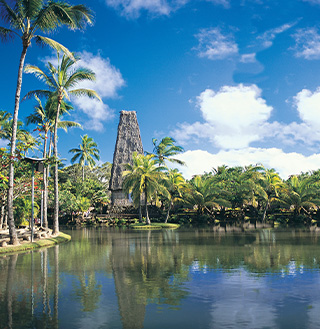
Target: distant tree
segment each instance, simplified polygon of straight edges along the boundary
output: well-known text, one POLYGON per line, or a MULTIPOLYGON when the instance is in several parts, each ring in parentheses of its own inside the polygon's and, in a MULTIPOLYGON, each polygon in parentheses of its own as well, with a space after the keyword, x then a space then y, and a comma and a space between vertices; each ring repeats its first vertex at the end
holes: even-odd
POLYGON ((81 143, 78 148, 74 148, 69 150, 69 153, 73 153, 74 155, 71 160, 72 165, 75 161, 79 160, 79 163, 82 167, 82 179, 84 182, 84 169, 87 164, 90 169, 91 169, 95 166, 96 162, 95 164, 94 157, 97 161, 98 160, 100 159, 99 155, 99 151, 97 147, 97 143, 90 137, 89 138, 87 134, 82 137, 81 138, 81 143))

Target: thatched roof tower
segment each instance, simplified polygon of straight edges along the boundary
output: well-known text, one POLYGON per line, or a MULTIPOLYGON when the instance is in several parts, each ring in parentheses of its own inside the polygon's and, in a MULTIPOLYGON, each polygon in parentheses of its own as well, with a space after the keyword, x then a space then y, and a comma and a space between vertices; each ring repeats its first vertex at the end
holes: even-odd
POLYGON ((111 176, 109 189, 110 189, 112 193, 111 198, 113 205, 126 205, 130 204, 128 199, 122 190, 122 181, 123 183, 122 173, 124 169, 122 164, 132 163, 132 153, 134 152, 143 153, 143 148, 141 139, 140 135, 140 131, 135 111, 120 111, 120 119, 118 127, 118 131, 113 160, 113 164, 111 172, 111 176))

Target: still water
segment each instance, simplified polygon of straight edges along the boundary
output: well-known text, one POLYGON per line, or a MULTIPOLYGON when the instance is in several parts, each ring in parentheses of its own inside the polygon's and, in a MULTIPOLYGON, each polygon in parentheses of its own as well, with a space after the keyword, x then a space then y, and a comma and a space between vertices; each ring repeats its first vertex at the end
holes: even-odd
POLYGON ((208 229, 151 231, 147 232, 134 232, 127 229, 91 228, 63 230, 72 236, 72 242, 50 248, 23 254, 0 257, 0 328, 124 328, 129 329, 152 328, 248 328, 252 329, 267 328, 320 328, 320 234, 293 230, 285 232, 266 230, 243 233, 218 233, 208 229))

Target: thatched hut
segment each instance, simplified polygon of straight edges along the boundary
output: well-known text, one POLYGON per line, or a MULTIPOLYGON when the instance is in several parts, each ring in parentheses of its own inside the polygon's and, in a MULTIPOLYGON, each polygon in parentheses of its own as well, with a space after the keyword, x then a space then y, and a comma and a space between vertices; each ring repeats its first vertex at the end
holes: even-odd
POLYGON ((143 153, 143 147, 140 134, 140 131, 135 111, 120 111, 120 119, 118 127, 117 137, 114 154, 113 160, 113 164, 111 172, 111 176, 109 188, 111 191, 111 200, 113 206, 126 206, 131 203, 125 194, 122 189, 122 184, 123 180, 122 173, 124 169, 123 164, 132 163, 132 153, 134 152, 143 153))

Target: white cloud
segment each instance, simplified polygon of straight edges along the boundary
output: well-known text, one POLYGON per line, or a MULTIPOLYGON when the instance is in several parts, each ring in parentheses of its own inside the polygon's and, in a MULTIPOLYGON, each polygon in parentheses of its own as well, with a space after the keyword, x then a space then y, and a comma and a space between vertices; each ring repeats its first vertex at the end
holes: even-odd
POLYGON ((135 18, 139 17, 142 11, 145 11, 155 15, 169 15, 173 11, 183 6, 183 5, 189 1, 187 0, 170 1, 164 0, 106 0, 106 4, 111 7, 121 12, 122 15, 129 17, 135 18))
POLYGON ((278 148, 247 148, 240 150, 221 151, 216 154, 212 154, 206 151, 200 150, 188 151, 175 157, 187 163, 187 166, 182 166, 179 168, 185 177, 189 179, 194 175, 206 172, 210 172, 212 169, 222 165, 226 165, 230 167, 235 166, 243 166, 260 163, 269 168, 274 168, 279 173, 281 177, 285 179, 293 174, 297 174, 311 170, 316 170, 320 168, 320 154, 315 154, 307 156, 297 153, 286 153, 282 150, 278 148))
POLYGON ((241 55, 240 62, 245 63, 255 63, 256 61, 256 53, 248 53, 250 54, 245 54, 241 55))
MULTIPOLYGON (((96 91, 102 99, 105 98, 116 98, 118 89, 125 85, 125 83, 119 70, 112 65, 111 64, 109 58, 105 59, 98 55, 96 56, 91 53, 85 51, 80 54, 81 59, 79 62, 79 66, 91 69, 96 75, 96 81, 86 81, 78 85, 78 87, 92 89, 96 91)), ((83 125, 88 129, 100 131, 103 129, 103 122, 113 118, 113 112, 105 102, 101 102, 84 97, 73 98, 73 102, 77 108, 84 112, 90 119, 83 125)))
POLYGON ((224 86, 218 92, 208 89, 201 93, 197 98, 198 105, 205 123, 197 122, 193 124, 182 123, 172 134, 182 144, 186 142, 194 136, 200 139, 204 138, 209 140, 217 146, 221 148, 241 148, 248 147, 251 142, 259 140, 263 137, 260 133, 264 131, 263 125, 267 123, 273 107, 267 105, 264 99, 261 98, 261 90, 255 85, 245 86, 241 84, 236 86, 224 86))
MULTIPOLYGON (((90 69, 96 74, 96 81, 84 81, 75 86, 75 89, 84 88, 95 90, 97 92, 101 99, 117 97, 117 91, 126 84, 119 70, 111 64, 109 58, 104 58, 99 55, 94 55, 91 53, 84 51, 78 54, 80 59, 75 67, 82 67, 90 69)), ((113 110, 103 101, 103 102, 83 96, 84 97, 73 97, 72 100, 75 110, 79 110, 86 114, 89 119, 81 120, 86 122, 82 125, 87 129, 99 131, 103 130, 103 122, 113 118, 113 110)), ((54 65, 57 65, 57 57, 45 57, 42 61, 45 63, 50 62, 54 65)))
POLYGON ((233 36, 231 35, 222 34, 220 28, 215 28, 211 29, 202 29, 196 36, 200 44, 194 49, 198 52, 198 57, 204 57, 209 59, 214 60, 224 59, 238 54, 238 47, 234 40, 233 36))
POLYGON ((262 45, 264 48, 268 48, 272 46, 273 44, 273 42, 277 35, 282 33, 286 31, 295 25, 296 25, 297 22, 293 22, 295 23, 287 23, 275 28, 271 29, 267 31, 257 38, 258 39, 262 40, 262 45))
POLYGON ((318 30, 314 28, 309 28, 311 29, 299 29, 293 36, 296 42, 296 45, 294 49, 295 51, 295 56, 298 57, 302 57, 309 60, 318 59, 320 58, 320 35, 318 34, 318 30))
MULTIPOLYGON (((166 16, 182 7, 191 0, 104 0, 108 6, 113 8, 121 13, 121 15, 132 18, 138 18, 142 12, 146 12, 153 15, 158 16, 166 16)), ((204 0, 210 2, 216 5, 221 5, 226 8, 230 8, 230 0, 204 0)))

